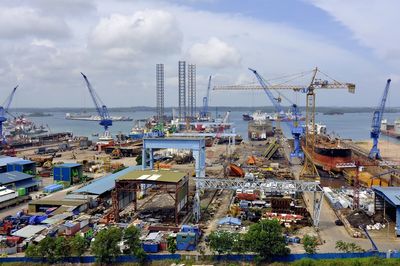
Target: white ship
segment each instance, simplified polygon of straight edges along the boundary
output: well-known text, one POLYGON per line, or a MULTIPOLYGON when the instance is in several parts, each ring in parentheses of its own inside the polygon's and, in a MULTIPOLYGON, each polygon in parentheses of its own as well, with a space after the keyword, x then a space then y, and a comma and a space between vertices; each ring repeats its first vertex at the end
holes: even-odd
MULTIPOLYGON (((66 113, 65 118, 65 119, 69 120, 73 120, 92 121, 101 121, 101 117, 97 115, 93 115, 84 113, 76 113, 72 114, 70 113, 66 113)), ((113 121, 133 121, 133 119, 129 117, 121 116, 112 116, 109 118, 113 121)))

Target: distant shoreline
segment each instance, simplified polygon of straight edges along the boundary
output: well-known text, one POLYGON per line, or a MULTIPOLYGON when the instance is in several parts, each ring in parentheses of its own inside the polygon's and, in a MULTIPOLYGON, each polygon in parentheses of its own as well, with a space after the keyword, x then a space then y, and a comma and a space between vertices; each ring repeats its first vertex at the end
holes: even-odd
MULTIPOLYGON (((10 111, 13 112, 23 112, 27 113, 42 112, 46 113, 51 112, 78 112, 83 111, 92 112, 96 112, 95 108, 64 107, 55 108, 11 108, 10 111)), ((340 112, 343 113, 373 113, 376 107, 317 107, 315 112, 322 113, 340 112)), ((274 111, 273 107, 269 106, 248 107, 244 107, 232 106, 233 107, 222 106, 218 107, 214 106, 209 107, 209 111, 213 113, 217 111, 220 112, 232 111, 247 112, 253 112, 259 110, 265 112, 272 112, 274 111)), ((136 107, 113 107, 109 108, 109 112, 156 112, 156 107, 142 106, 138 106, 136 107)), ((385 109, 385 113, 400 113, 400 107, 391 107, 385 109)), ((174 108, 175 108, 177 111, 178 107, 165 107, 165 112, 171 113, 174 108)), ((301 111, 305 112, 305 107, 299 107, 301 111)), ((289 106, 285 106, 283 110, 289 109, 289 106)), ((202 107, 198 105, 197 109, 199 110, 202 107)))

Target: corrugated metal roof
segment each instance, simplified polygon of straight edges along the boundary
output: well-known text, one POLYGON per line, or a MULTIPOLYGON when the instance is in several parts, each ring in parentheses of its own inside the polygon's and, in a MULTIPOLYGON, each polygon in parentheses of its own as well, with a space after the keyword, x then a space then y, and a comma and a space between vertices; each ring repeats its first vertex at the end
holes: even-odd
POLYGON ((176 171, 162 170, 138 170, 136 171, 130 171, 127 173, 118 178, 118 180, 132 180, 153 181, 158 182, 173 183, 177 183, 184 178, 187 174, 188 173, 176 171))
POLYGON ((5 185, 3 184, 8 184, 20 181, 34 177, 32 175, 24 174, 26 173, 15 171, 11 171, 13 172, 0 173, 0 184, 5 185))
POLYGON ((223 224, 234 225, 241 225, 241 223, 240 219, 233 217, 225 217, 221 219, 218 222, 219 225, 225 225, 223 224))
POLYGON ((400 206, 400 187, 386 187, 374 186, 372 187, 374 191, 375 192, 386 197, 392 204, 396 206, 400 206))
POLYGON ((23 165, 35 163, 33 161, 27 160, 19 160, 17 161, 11 162, 8 164, 19 165, 23 165))
POLYGON ((40 182, 39 181, 31 180, 22 180, 24 181, 18 182, 18 184, 16 186, 17 190, 19 188, 31 188, 29 187, 39 186, 40 182))
POLYGON ((81 164, 75 163, 66 163, 62 164, 54 166, 54 167, 58 167, 71 168, 79 166, 81 166, 81 164))
POLYGON ((0 167, 5 166, 9 163, 13 163, 14 162, 23 160, 23 159, 16 157, 4 156, 0 156, 0 167))
POLYGON ((141 166, 132 166, 116 173, 93 180, 92 182, 74 191, 73 193, 79 193, 83 194, 85 193, 89 194, 100 195, 108 191, 111 191, 115 186, 115 180, 120 177, 132 171, 141 169, 141 166))
POLYGON ((21 229, 11 234, 14 236, 17 236, 25 238, 29 238, 42 231, 47 228, 46 226, 42 225, 27 225, 21 229))
POLYGON ((53 217, 45 219, 42 223, 47 224, 54 224, 62 221, 66 219, 67 218, 72 216, 72 213, 61 213, 63 214, 58 214, 53 216, 53 217))

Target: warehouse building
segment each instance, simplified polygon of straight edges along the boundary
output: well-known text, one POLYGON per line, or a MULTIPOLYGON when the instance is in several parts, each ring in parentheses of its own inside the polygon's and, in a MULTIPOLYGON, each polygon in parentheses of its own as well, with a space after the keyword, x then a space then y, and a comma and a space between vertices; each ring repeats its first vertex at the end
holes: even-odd
POLYGON ((40 183, 40 182, 34 179, 34 176, 21 172, 15 171, 10 172, 0 173, 0 185, 3 186, 16 190, 25 189, 25 190, 27 194, 30 192, 38 190, 40 183))
POLYGON ((81 164, 73 163, 63 163, 65 164, 58 165, 53 167, 53 173, 54 181, 60 181, 64 182, 67 186, 81 182, 83 174, 83 168, 81 164))

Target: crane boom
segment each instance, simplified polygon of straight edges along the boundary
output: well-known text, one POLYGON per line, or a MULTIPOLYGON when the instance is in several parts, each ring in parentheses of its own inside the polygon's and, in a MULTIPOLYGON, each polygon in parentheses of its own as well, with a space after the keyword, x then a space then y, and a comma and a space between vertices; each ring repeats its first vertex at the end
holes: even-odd
POLYGON ((278 116, 283 113, 283 109, 279 102, 274 96, 267 85, 263 78, 260 76, 256 70, 249 68, 249 70, 253 72, 261 86, 264 91, 273 105, 275 109, 275 110, 278 114, 278 116))
POLYGON ((6 115, 6 111, 7 113, 10 106, 14 96, 17 88, 18 88, 18 84, 16 87, 14 87, 12 91, 5 101, 1 107, 0 105, 0 135, 1 141, 4 145, 6 142, 6 141, 3 134, 3 122, 7 121, 6 115))
POLYGON ((391 80, 392 79, 388 79, 381 99, 380 104, 373 114, 371 130, 370 135, 373 141, 373 145, 370 151, 369 156, 371 159, 381 159, 381 156, 380 151, 378 147, 378 141, 381 131, 381 125, 384 111, 387 98, 390 86, 391 80))
POLYGON ((107 107, 101 100, 94 90, 91 84, 86 76, 81 71, 81 74, 83 77, 92 99, 96 108, 97 112, 101 119, 100 123, 99 124, 103 126, 105 130, 106 131, 107 131, 109 126, 112 126, 112 121, 109 114, 107 107))

